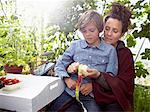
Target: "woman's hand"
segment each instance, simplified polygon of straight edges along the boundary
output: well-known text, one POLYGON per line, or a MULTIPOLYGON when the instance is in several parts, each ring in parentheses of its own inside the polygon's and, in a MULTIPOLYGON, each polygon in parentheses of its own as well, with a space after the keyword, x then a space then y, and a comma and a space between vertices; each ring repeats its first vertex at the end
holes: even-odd
POLYGON ((82 84, 80 88, 80 92, 84 95, 86 96, 87 95, 92 92, 93 88, 92 90, 92 83, 85 83, 87 84, 82 84))
POLYGON ((79 62, 76 62, 72 63, 72 64, 68 66, 67 71, 69 73, 77 73, 78 69, 80 63, 79 62))
POLYGON ((88 67, 86 76, 92 78, 97 78, 101 75, 99 71, 95 69, 91 69, 89 68, 88 67))
POLYGON ((76 81, 75 81, 70 78, 64 78, 64 80, 68 88, 74 90, 76 87, 76 81))

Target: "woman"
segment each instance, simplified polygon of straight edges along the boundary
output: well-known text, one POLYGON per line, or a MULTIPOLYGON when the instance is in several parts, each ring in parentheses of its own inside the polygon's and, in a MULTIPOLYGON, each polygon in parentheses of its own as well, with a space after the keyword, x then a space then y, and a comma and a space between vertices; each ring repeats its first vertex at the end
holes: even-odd
MULTIPOLYGON (((126 7, 121 5, 117 3, 112 3, 112 8, 109 15, 105 18, 104 35, 105 39, 104 37, 105 42, 111 44, 116 48, 118 57, 118 75, 114 77, 109 74, 111 73, 107 73, 99 71, 95 69, 87 69, 88 73, 88 77, 90 77, 94 79, 92 85, 88 84, 84 89, 84 92, 82 89, 82 93, 85 94, 93 90, 95 101, 99 104, 101 109, 105 111, 132 111, 133 109, 133 102, 134 82, 135 74, 133 57, 131 52, 124 44, 120 39, 127 31, 130 24, 131 13, 126 7)), ((68 72, 74 71, 75 67, 74 68, 73 64, 68 67, 68 72)))

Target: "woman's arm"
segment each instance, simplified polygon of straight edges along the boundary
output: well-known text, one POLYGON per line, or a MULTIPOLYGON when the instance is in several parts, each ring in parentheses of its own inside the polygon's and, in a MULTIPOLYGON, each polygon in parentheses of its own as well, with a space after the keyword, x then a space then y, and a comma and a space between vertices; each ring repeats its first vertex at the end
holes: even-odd
POLYGON ((111 90, 110 86, 108 85, 102 73, 99 74, 101 74, 95 81, 100 84, 103 88, 109 91, 111 90))
POLYGON ((95 98, 96 101, 100 103, 102 102, 109 103, 113 102, 117 100, 118 102, 124 110, 128 111, 132 109, 131 108, 133 104, 133 100, 134 84, 135 73, 134 70, 134 64, 133 57, 131 52, 128 48, 124 48, 119 50, 118 51, 119 68, 118 75, 114 77, 113 77, 107 73, 102 73, 103 76, 105 80, 111 89, 111 92, 106 92, 101 84, 93 81, 93 91, 95 98))
MULTIPOLYGON (((111 90, 111 89, 107 83, 103 75, 103 73, 98 71, 99 70, 93 69, 88 68, 87 71, 88 72, 87 75, 88 77, 93 78, 94 81, 100 84, 103 88, 107 90, 111 90)), ((107 73, 110 75, 112 74, 107 73)))

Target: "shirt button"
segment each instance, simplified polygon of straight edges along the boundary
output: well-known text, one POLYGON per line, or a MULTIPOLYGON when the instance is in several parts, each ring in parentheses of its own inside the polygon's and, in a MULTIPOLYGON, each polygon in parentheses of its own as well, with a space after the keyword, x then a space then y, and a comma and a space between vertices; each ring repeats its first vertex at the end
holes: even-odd
POLYGON ((103 59, 102 62, 103 63, 106 61, 103 59))

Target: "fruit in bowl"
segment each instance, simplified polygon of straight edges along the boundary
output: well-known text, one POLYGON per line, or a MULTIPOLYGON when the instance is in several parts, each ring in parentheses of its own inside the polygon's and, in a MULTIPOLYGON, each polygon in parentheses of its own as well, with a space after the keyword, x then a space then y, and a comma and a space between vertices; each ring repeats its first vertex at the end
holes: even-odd
POLYGON ((21 82, 18 83, 10 85, 5 85, 5 87, 1 88, 5 91, 10 91, 15 90, 20 88, 22 84, 21 82))
POLYGON ((3 82, 4 86, 2 89, 8 91, 15 90, 21 87, 22 84, 21 81, 15 78, 11 78, 1 77, 0 80, 3 82))
POLYGON ((4 87, 4 83, 0 80, 0 89, 4 87))

